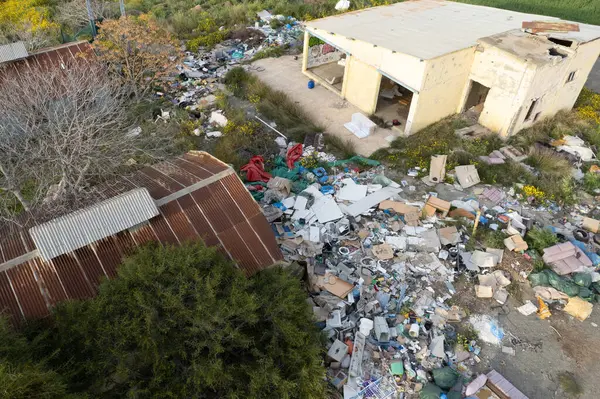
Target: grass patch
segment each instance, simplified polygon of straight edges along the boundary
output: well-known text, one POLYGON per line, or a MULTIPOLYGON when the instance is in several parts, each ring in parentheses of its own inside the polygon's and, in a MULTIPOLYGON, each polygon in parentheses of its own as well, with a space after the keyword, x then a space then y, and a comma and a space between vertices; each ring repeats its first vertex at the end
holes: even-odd
POLYGON ((459 2, 464 3, 493 7, 511 10, 520 12, 546 15, 591 24, 600 25, 600 9, 596 2, 587 0, 572 0, 568 1, 562 0, 458 0, 459 2))
POLYGON ((541 173, 554 177, 561 180, 571 175, 570 170, 571 166, 568 160, 563 157, 553 150, 548 148, 538 147, 534 147, 530 150, 528 158, 524 162, 535 168, 541 173))
POLYGON ((583 187, 585 191, 591 194, 595 194, 595 190, 596 190, 600 189, 600 174, 591 172, 587 172, 584 176, 583 183, 583 187))
POLYGON ((277 128, 289 138, 297 142, 303 142, 304 138, 307 134, 324 132, 321 127, 313 123, 300 106, 292 101, 284 92, 273 90, 257 78, 246 71, 242 67, 231 69, 225 76, 225 83, 235 96, 249 101, 256 104, 257 111, 267 119, 273 121, 277 124, 277 128))
POLYGON ((254 61, 266 58, 277 58, 282 56, 285 52, 285 48, 282 46, 278 46, 276 47, 269 47, 261 50, 255 53, 250 62, 254 62, 254 61))
POLYGON ((559 376, 559 381, 562 391, 572 397, 578 397, 583 394, 583 389, 578 382, 576 378, 573 373, 567 372, 562 372, 559 376))
POLYGON ((552 246, 558 243, 558 239, 556 235, 549 229, 541 228, 534 227, 526 234, 525 239, 530 249, 535 250, 541 257, 544 249, 552 246))
POLYGON ((336 136, 327 134, 324 136, 326 148, 326 151, 333 153, 338 159, 348 159, 356 155, 356 151, 352 142, 348 140, 344 140, 336 136))

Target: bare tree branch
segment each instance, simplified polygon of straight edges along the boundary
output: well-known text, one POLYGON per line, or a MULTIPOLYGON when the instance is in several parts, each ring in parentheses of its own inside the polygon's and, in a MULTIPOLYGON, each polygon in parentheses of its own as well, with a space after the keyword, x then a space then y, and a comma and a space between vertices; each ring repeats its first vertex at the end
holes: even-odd
POLYGON ((0 218, 13 219, 19 212, 43 205, 44 211, 59 212, 74 205, 77 201, 93 191, 93 186, 118 172, 131 158, 160 156, 172 144, 170 138, 159 135, 130 134, 126 108, 129 101, 121 84, 108 76, 106 70, 98 63, 85 60, 77 60, 63 69, 23 70, 18 74, 0 81, 0 184, 0 218))

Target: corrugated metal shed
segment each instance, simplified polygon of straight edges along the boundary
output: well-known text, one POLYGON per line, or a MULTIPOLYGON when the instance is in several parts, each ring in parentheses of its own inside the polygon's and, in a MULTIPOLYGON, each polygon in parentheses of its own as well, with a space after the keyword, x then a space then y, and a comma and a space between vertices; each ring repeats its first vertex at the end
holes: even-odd
POLYGON ((70 252, 137 225, 150 219, 160 214, 147 189, 143 188, 138 188, 106 200, 94 205, 57 218, 29 229, 30 234, 43 259, 47 261, 56 257, 70 252))
POLYGON ((4 45, 0 45, 0 63, 12 61, 28 57, 28 53, 25 46, 23 42, 16 42, 4 45))
POLYGON ((23 215, 27 226, 17 229, 0 229, 0 309, 14 316, 15 323, 25 319, 43 317, 49 314, 51 307, 60 301, 93 296, 103 278, 116 278, 118 265, 135 247, 151 241, 177 245, 189 241, 201 239, 208 245, 217 247, 224 255, 229 256, 248 276, 283 259, 270 227, 257 204, 231 168, 208 153, 193 151, 175 159, 145 168, 133 174, 97 187, 98 197, 65 214, 48 216, 41 212, 35 215, 23 215), (106 227, 116 230, 118 221, 105 219, 113 216, 115 203, 124 203, 127 208, 131 205, 131 191, 146 191, 149 195, 142 198, 150 212, 150 206, 147 202, 150 197, 154 204, 159 203, 157 215, 132 227, 130 221, 118 225, 123 230, 107 235, 106 227), (29 234, 38 231, 43 232, 41 242, 29 234), (47 249, 49 261, 38 255, 47 249), (108 212, 97 211, 109 202, 108 212), (58 242, 56 236, 66 238, 66 243, 58 242), (77 223, 87 224, 93 228, 81 228, 77 223), (88 245, 78 246, 82 237, 88 245), (101 239, 91 242, 92 237, 101 239))
MULTIPOLYGON (((394 51, 410 55, 420 59, 430 59, 477 45, 478 39, 520 28, 523 22, 541 20, 549 22, 562 22, 558 18, 522 13, 513 11, 441 0, 415 0, 350 12, 307 22, 307 29, 316 29, 373 44, 394 51)), ((553 37, 584 42, 592 41, 600 37, 600 26, 579 24, 580 32, 553 32, 553 37)))

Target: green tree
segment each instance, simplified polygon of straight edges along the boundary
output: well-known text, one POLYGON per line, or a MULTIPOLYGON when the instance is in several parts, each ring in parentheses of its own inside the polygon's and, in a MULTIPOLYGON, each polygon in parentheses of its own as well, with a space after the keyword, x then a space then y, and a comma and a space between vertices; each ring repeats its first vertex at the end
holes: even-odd
POLYGON ((42 398, 47 399, 67 397, 65 383, 60 375, 46 366, 45 362, 35 360, 33 355, 35 343, 30 342, 19 332, 15 331, 5 318, 0 317, 0 399, 19 399, 42 398))
POLYGON ((102 283, 98 297, 90 300, 63 304, 55 313, 52 348, 60 348, 60 366, 70 374, 73 390, 103 397, 203 398, 313 398, 324 397, 321 336, 311 320, 311 313, 305 302, 306 296, 297 280, 279 268, 270 269, 248 278, 213 248, 207 248, 201 243, 172 248, 153 246, 142 248, 120 266, 118 279, 102 283))

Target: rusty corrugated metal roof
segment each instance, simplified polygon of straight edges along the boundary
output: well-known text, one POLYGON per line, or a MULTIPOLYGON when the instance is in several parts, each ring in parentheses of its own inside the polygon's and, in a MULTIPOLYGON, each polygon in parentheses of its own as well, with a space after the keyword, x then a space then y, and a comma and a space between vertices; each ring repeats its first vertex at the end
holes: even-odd
MULTIPOLYGON (((26 228, 7 230, 0 240, 0 307, 17 320, 47 316, 52 306, 63 300, 89 297, 95 294, 102 279, 115 277, 123 257, 135 247, 151 241, 177 245, 192 240, 203 239, 207 245, 216 246, 223 254, 232 258, 245 274, 250 275, 283 259, 269 225, 255 202, 241 181, 227 165, 205 152, 190 152, 178 158, 145 168, 133 174, 105 184, 99 188, 96 203, 85 202, 86 206, 94 209, 108 198, 139 189, 147 189, 159 213, 144 223, 128 227, 124 224, 122 230, 100 239, 56 256, 47 262, 39 255, 40 251, 26 228)), ((28 222, 37 220, 39 224, 48 222, 48 215, 27 218, 28 222)), ((54 223, 55 228, 73 229, 71 223, 54 223)), ((103 226, 104 220, 95 220, 86 223, 103 226)), ((82 213, 89 215, 93 213, 78 209, 82 213)), ((60 231, 61 236, 73 233, 60 231)))

